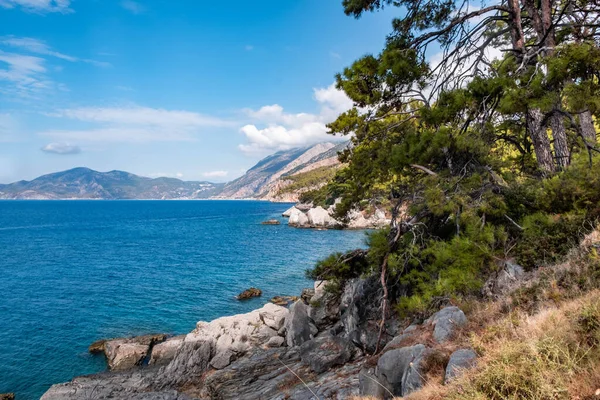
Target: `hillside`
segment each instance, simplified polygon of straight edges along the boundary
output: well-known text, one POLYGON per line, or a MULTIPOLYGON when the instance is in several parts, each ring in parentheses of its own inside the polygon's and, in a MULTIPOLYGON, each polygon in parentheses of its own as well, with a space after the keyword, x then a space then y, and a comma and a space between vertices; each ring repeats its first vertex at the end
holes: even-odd
POLYGON ((31 181, 21 181, 10 184, 0 185, 0 199, 206 199, 219 192, 223 185, 206 182, 185 182, 178 179, 164 177, 153 179, 139 176, 123 171, 98 172, 87 168, 77 168, 69 170, 50 174, 39 177, 31 181))
POLYGON ((278 152, 262 160, 249 170, 241 177, 225 185, 218 197, 235 199, 252 198, 274 201, 282 201, 297 202, 300 194, 307 190, 317 188, 325 184, 326 180, 311 181, 309 186, 298 185, 296 177, 314 170, 322 170, 339 165, 337 154, 349 144, 345 142, 340 144, 328 143, 321 143, 308 147, 292 149, 278 152), (294 190, 284 190, 289 186, 296 183, 294 190))

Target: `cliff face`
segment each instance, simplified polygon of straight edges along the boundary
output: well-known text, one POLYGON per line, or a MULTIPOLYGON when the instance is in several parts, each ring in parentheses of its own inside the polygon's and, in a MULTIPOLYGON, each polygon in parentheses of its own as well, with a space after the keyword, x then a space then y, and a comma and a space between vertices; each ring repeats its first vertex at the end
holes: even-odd
POLYGON ((296 182, 294 178, 321 168, 336 168, 339 164, 337 154, 347 146, 347 142, 341 144, 327 143, 321 143, 308 147, 281 151, 262 160, 241 177, 225 185, 218 197, 235 199, 250 198, 273 201, 296 202, 301 193, 318 187, 327 181, 309 185, 300 185, 292 190, 284 190, 296 182))
POLYGON ((223 185, 206 182, 187 182, 172 178, 159 178, 153 179, 139 176, 123 171, 98 172, 87 168, 76 168, 70 170, 41 176, 31 181, 21 181, 5 185, 0 185, 0 199, 206 199, 219 192, 223 185))

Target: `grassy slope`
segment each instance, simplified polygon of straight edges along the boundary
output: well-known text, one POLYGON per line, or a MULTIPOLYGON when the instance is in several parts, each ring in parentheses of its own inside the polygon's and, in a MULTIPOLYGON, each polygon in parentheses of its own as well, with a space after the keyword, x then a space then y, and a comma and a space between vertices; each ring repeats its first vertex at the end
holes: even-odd
POLYGON ((452 343, 436 348, 436 352, 427 363, 428 369, 425 373, 426 384, 423 389, 406 397, 410 400, 436 400, 440 399, 465 400, 513 400, 521 399, 538 400, 571 399, 587 400, 600 399, 600 251, 600 232, 595 231, 575 250, 567 258, 564 263, 536 271, 526 281, 503 298, 490 302, 477 301, 460 305, 469 316, 469 323, 457 336, 452 343), (443 385, 443 366, 454 349, 471 347, 480 355, 476 367, 448 385, 443 385))
POLYGON ((325 167, 320 167, 313 170, 288 176, 285 176, 285 180, 291 181, 290 184, 281 189, 280 193, 290 193, 298 191, 304 191, 324 185, 330 181, 335 175, 336 171, 340 166, 323 166, 325 167))

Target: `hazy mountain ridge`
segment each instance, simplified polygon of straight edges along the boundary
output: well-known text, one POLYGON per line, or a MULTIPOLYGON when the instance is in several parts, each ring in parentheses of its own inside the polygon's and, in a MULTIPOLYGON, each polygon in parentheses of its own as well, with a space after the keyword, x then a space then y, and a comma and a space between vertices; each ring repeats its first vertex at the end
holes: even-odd
POLYGON ((148 178, 121 171, 100 172, 85 168, 75 168, 70 170, 44 175, 30 181, 21 181, 10 184, 0 185, 0 199, 142 199, 204 199, 209 198, 219 192, 224 185, 207 182, 188 182, 173 178, 148 178))
POLYGON ((301 188, 290 191, 282 190, 294 182, 290 177, 324 167, 335 167, 340 165, 336 154, 347 146, 347 142, 342 144, 320 143, 312 146, 281 151, 262 159, 242 176, 228 183, 214 183, 203 181, 184 181, 168 177, 149 178, 122 171, 100 172, 82 167, 44 175, 30 181, 20 181, 8 184, 0 184, 0 199, 161 199, 257 199, 296 202, 301 193, 312 188, 301 188))

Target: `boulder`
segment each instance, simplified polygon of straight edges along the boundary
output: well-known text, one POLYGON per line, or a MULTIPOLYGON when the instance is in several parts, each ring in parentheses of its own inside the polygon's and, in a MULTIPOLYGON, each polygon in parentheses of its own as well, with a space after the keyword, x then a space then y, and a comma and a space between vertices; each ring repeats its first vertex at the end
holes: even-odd
POLYGON ((297 296, 275 296, 269 300, 272 303, 277 305, 286 307, 292 303, 298 300, 300 298, 297 296))
POLYGON ((443 343, 451 339, 454 335, 457 329, 467 323, 467 319, 462 310, 454 306, 446 307, 431 316, 426 322, 433 326, 433 338, 439 343, 443 343))
MULTIPOLYGON (((380 296, 380 285, 377 277, 370 277, 363 279, 358 278, 348 281, 345 286, 340 301, 340 319, 345 337, 349 339, 364 352, 372 354, 375 350, 379 334, 380 296)), ((381 346, 384 346, 396 333, 397 323, 391 319, 386 322, 386 328, 383 333, 381 340, 381 346)))
POLYGON ((175 357, 164 369, 159 379, 164 387, 193 383, 195 379, 200 379, 205 371, 210 367, 221 368, 240 358, 253 349, 260 348, 266 345, 272 337, 277 336, 277 331, 267 325, 277 326, 289 311, 285 308, 268 302, 265 306, 249 313, 219 318, 209 322, 201 321, 197 323, 196 329, 186 336, 183 343, 178 349, 175 357), (214 356, 218 359, 213 361, 214 356))
POLYGON ((289 314, 289 310, 287 308, 268 303, 259 310, 259 316, 262 322, 267 326, 275 331, 279 331, 283 326, 285 322, 286 318, 289 314))
POLYGON ((363 368, 359 373, 359 393, 361 396, 370 397, 377 399, 383 399, 388 391, 388 389, 380 382, 378 377, 376 376, 374 368, 363 368))
POLYGON ((264 225, 280 225, 280 221, 276 219, 271 219, 266 221, 265 221, 260 224, 264 225))
POLYGON ((426 347, 422 343, 417 345, 388 351, 381 356, 377 365, 377 376, 380 382, 392 393, 396 396, 405 396, 422 387, 423 383, 423 379, 421 371, 422 363, 427 351, 426 347))
POLYGON ((105 344, 107 340, 108 339, 102 339, 92 343, 88 348, 88 350, 91 354, 95 354, 104 353, 105 349, 105 344))
POLYGON ((310 209, 307 213, 308 221, 311 226, 318 227, 331 227, 337 224, 337 221, 334 220, 329 213, 329 212, 320 206, 310 209))
POLYGON ((14 393, 3 393, 5 394, 0 394, 0 400, 14 400, 15 398, 15 397, 14 393))
POLYGON ((308 315, 308 306, 301 300, 296 301, 290 309, 290 312, 285 322, 286 340, 287 345, 291 347, 295 346, 299 346, 312 338, 311 329, 312 322, 308 315))
POLYGON ((347 339, 340 337, 325 335, 303 343, 300 350, 301 360, 310 367, 312 371, 318 374, 322 373, 335 366, 342 365, 349 361, 352 357, 354 350, 354 345, 347 339))
POLYGON ((297 208, 295 208, 291 213, 289 217, 288 223, 290 226, 301 227, 307 227, 309 224, 308 218, 306 214, 302 211, 297 208))
POLYGON ((152 349, 149 365, 165 365, 174 359, 178 349, 183 343, 186 335, 182 335, 167 339, 166 341, 155 345, 152 349))
POLYGON ((236 355, 231 349, 227 349, 217 354, 211 359, 210 365, 216 369, 222 369, 226 367, 232 363, 230 362, 235 361, 236 355))
POLYGON ((303 288, 301 294, 300 298, 307 304, 309 303, 315 294, 315 290, 311 288, 303 288))
POLYGON ((324 330, 332 326, 339 320, 340 306, 340 298, 334 294, 325 291, 326 281, 316 281, 315 286, 314 295, 310 298, 309 316, 313 321, 319 330, 324 330))
POLYGON ((248 289, 247 289, 242 292, 237 296, 235 297, 239 300, 244 300, 249 299, 255 297, 259 297, 263 294, 261 290, 257 288, 252 287, 248 289))
POLYGON ((214 343, 208 340, 201 340, 196 337, 192 337, 188 334, 181 345, 178 349, 174 359, 168 364, 161 368, 154 381, 155 385, 162 389, 170 388, 183 385, 190 385, 195 383, 199 383, 200 377, 209 369, 210 361, 214 355, 214 343))
POLYGON ((283 346, 285 342, 285 338, 281 336, 272 336, 267 343, 267 347, 274 348, 283 346))
POLYGON ((374 213, 366 218, 365 214, 361 211, 356 209, 352 209, 347 215, 348 219, 347 227, 351 229, 375 229, 382 228, 387 226, 391 223, 391 219, 387 218, 385 212, 380 209, 376 209, 374 213))
POLYGON ((411 325, 404 330, 400 335, 396 336, 390 341, 386 345, 383 350, 383 352, 396 348, 404 347, 409 340, 417 333, 417 325, 411 325))
POLYGON ((120 371, 132 368, 141 365, 148 354, 150 349, 150 345, 133 342, 127 339, 118 339, 105 342, 105 352, 107 359, 109 369, 115 371, 120 371))
POLYGON ((523 279, 525 272, 521 266, 509 260, 502 262, 501 268, 497 271, 491 274, 491 275, 486 282, 482 290, 483 295, 489 297, 495 297, 506 293, 518 282, 523 279))
POLYGON ((463 370, 468 369, 474 366, 477 358, 477 354, 471 349, 459 349, 452 353, 449 360, 448 364, 446 368, 445 377, 445 383, 447 384, 462 373, 463 370))
POLYGON ((293 206, 287 210, 286 211, 282 213, 282 217, 284 217, 289 218, 294 211, 295 210, 297 210, 298 209, 294 206, 293 206))

